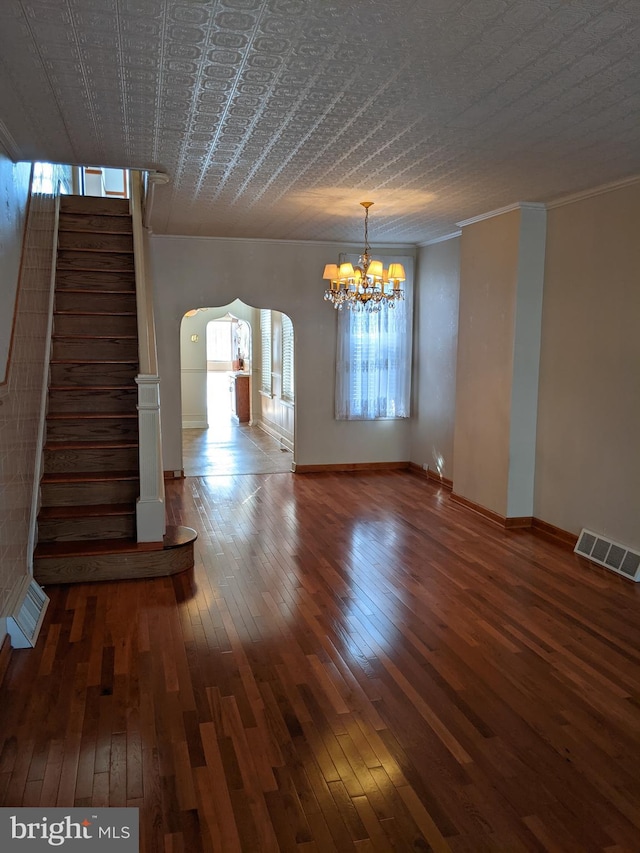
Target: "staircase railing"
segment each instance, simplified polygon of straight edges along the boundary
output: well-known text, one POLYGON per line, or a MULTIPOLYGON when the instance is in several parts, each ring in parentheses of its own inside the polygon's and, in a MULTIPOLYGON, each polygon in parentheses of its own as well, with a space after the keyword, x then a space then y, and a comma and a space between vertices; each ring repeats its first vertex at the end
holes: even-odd
POLYGON ((166 524, 160 418, 160 396, 152 289, 146 272, 146 237, 143 225, 144 197, 144 186, 141 172, 131 170, 129 192, 133 231, 139 358, 139 373, 136 379, 138 390, 139 458, 140 492, 136 507, 137 542, 161 542, 165 533, 166 524))

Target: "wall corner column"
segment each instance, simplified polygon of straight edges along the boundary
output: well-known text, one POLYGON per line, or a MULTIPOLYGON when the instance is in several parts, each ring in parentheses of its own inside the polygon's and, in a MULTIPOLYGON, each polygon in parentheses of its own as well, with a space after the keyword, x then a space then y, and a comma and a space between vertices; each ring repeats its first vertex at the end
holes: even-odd
POLYGON ((546 227, 545 205, 523 203, 462 223, 460 281, 459 333, 456 384, 456 419, 454 439, 454 495, 504 521, 528 519, 533 515, 537 408, 546 227))

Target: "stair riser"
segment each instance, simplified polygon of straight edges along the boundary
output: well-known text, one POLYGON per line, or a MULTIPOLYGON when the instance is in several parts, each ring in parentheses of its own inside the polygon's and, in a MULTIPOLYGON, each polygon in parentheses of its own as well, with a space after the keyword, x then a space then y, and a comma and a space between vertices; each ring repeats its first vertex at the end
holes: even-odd
POLYGON ((127 361, 132 362, 137 360, 138 354, 138 345, 136 339, 120 339, 116 338, 101 340, 97 339, 87 340, 67 338, 54 338, 53 343, 52 357, 54 361, 103 361, 108 362, 127 361))
POLYGON ((41 584, 90 582, 148 577, 168 576, 193 568, 194 562, 194 553, 193 542, 180 548, 127 554, 76 556, 59 558, 55 557, 34 558, 34 578, 41 584))
POLYGON ((71 419, 67 420, 47 419, 47 441, 89 441, 94 439, 115 440, 122 438, 129 438, 137 440, 138 430, 138 418, 123 418, 116 417, 110 418, 71 419))
MULTIPOLYGON (((79 312, 113 314, 126 312, 136 315, 136 300, 134 292, 121 294, 113 293, 67 291, 57 289, 55 300, 55 312, 79 312)), ((95 321, 101 323, 101 317, 95 321)))
POLYGON ((61 213, 77 213, 95 215, 129 215, 129 202, 127 199, 105 198, 86 196, 66 195, 68 196, 61 196, 60 203, 60 209, 61 213))
POLYGON ((118 386, 130 383, 137 374, 137 364, 106 364, 102 365, 86 364, 51 364, 50 371, 50 386, 82 386, 109 385, 118 386))
POLYGON ((121 234, 61 231, 58 236, 58 250, 90 250, 100 252, 114 252, 133 253, 133 241, 131 235, 121 234))
POLYGON ((50 520, 38 522, 38 532, 39 542, 93 541, 97 539, 112 539, 135 538, 136 532, 135 518, 132 514, 127 516, 109 516, 68 520, 50 520))
POLYGON ((60 292, 66 288, 74 289, 78 288, 94 290, 98 292, 123 291, 135 292, 135 280, 134 273, 125 271, 117 272, 112 271, 64 270, 58 269, 56 273, 56 291, 60 292))
POLYGON ((57 262, 57 270, 86 270, 125 271, 134 271, 133 255, 113 252, 77 251, 60 249, 58 253, 57 262))
POLYGON ((135 413, 138 398, 137 387, 133 386, 129 389, 118 389, 108 390, 102 389, 89 391, 75 388, 66 389, 52 388, 49 393, 48 413, 57 413, 89 412, 112 413, 135 413))
POLYGON ((103 316, 75 314, 77 315, 58 314, 54 315, 54 335, 90 335, 137 336, 137 318, 133 316, 107 315, 103 316))
POLYGON ((136 446, 119 449, 104 448, 70 449, 60 450, 44 449, 44 473, 50 473, 125 471, 137 471, 139 462, 139 452, 136 446))
POLYGON ((59 229, 60 233, 67 231, 83 231, 109 233, 132 233, 132 228, 131 218, 127 216, 105 215, 93 215, 89 213, 79 214, 61 212, 59 219, 59 229))
POLYGON ((135 480, 125 480, 121 481, 111 481, 83 483, 41 483, 42 506, 82 506, 102 504, 125 503, 135 502, 139 493, 139 483, 135 480))

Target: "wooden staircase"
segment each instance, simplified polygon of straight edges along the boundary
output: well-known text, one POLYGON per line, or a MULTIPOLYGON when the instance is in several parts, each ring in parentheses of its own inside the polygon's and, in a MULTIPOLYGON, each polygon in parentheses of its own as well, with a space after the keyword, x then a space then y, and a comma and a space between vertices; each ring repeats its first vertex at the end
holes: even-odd
POLYGON ((139 494, 137 389, 138 347, 132 223, 127 200, 72 196, 61 196, 53 329, 40 512, 38 518, 38 543, 34 555, 34 575, 39 584, 116 579, 172 574, 194 565, 192 540, 182 528, 168 530, 164 543, 136 543, 136 501, 139 494))

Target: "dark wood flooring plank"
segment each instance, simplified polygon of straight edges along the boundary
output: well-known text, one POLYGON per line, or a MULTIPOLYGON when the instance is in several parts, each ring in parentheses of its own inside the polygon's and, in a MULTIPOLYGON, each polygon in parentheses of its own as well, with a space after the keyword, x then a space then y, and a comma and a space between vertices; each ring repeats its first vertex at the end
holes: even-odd
POLYGON ((405 472, 353 474, 211 476, 167 483, 168 518, 199 530, 194 571, 174 578, 47 588, 51 601, 37 649, 12 652, 0 699, 0 802, 4 805, 129 805, 141 808, 142 853, 290 851, 552 851, 627 851, 636 849, 640 828, 640 589, 525 530, 506 532, 453 504, 439 487, 405 472))

